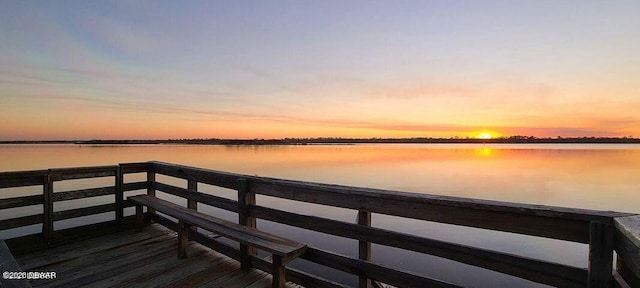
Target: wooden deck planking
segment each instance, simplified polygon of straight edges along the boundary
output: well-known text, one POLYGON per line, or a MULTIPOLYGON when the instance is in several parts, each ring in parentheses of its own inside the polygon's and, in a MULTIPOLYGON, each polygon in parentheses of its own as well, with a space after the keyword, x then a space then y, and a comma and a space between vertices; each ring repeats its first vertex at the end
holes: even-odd
POLYGON ((88 257, 96 253, 100 258, 100 252, 105 251, 110 251, 122 246, 140 245, 147 241, 152 241, 156 238, 171 237, 168 231, 163 231, 159 229, 151 229, 145 233, 131 234, 124 238, 121 233, 103 236, 103 237, 89 239, 81 242, 83 246, 75 245, 65 245, 33 253, 22 255, 18 257, 19 264, 26 270, 33 270, 37 268, 41 268, 59 263, 63 263, 81 257, 88 257))
MULTIPOLYGON (((30 281, 34 287, 198 287, 248 287, 255 288, 270 287, 272 278, 270 274, 255 269, 245 272, 240 269, 240 263, 195 242, 190 242, 188 246, 188 259, 177 259, 177 237, 175 232, 169 230, 158 224, 146 225, 143 232, 137 233, 129 230, 99 238, 91 239, 46 250, 34 252, 18 256, 16 260, 27 271, 56 271, 57 279, 30 281)), ((302 287, 288 282, 287 287, 302 287)))

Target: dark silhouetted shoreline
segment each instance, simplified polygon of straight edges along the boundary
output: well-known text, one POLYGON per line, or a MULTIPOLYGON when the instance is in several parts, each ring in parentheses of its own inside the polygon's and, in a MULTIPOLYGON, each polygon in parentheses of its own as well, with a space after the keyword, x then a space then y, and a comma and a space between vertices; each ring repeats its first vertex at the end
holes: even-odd
POLYGON ((624 137, 571 137, 539 138, 531 136, 512 136, 489 139, 463 138, 454 137, 452 138, 430 138, 426 137, 416 138, 303 138, 261 139, 220 139, 216 138, 204 139, 175 139, 153 140, 39 140, 0 141, 0 144, 68 144, 91 145, 123 145, 146 144, 183 144, 206 145, 297 145, 332 144, 574 144, 640 144, 640 138, 624 137))

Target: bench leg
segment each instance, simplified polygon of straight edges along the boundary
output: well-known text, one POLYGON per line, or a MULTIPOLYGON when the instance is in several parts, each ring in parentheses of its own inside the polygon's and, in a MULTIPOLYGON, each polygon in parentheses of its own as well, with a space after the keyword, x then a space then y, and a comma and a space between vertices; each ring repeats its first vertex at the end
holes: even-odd
POLYGON ((140 232, 143 230, 144 220, 143 206, 141 205, 136 205, 136 216, 135 220, 136 232, 140 232))
POLYGON ((256 255, 256 248, 245 244, 240 244, 241 264, 241 269, 245 271, 249 271, 251 268, 251 257, 252 255, 256 255))
POLYGON ((188 244, 189 238, 188 234, 189 236, 190 225, 187 224, 183 221, 179 221, 178 226, 179 224, 178 231, 178 258, 181 259, 187 258, 186 248, 188 244))
POLYGON ((277 255, 272 255, 272 263, 273 273, 272 288, 283 288, 286 280, 285 279, 285 269, 282 257, 277 255))

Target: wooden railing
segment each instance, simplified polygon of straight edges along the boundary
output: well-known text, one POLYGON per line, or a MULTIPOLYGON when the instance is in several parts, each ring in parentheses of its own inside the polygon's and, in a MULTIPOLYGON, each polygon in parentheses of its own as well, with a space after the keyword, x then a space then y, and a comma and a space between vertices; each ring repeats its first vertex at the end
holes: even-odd
POLYGON ((615 250, 617 253, 617 268, 614 274, 615 282, 619 287, 640 287, 640 215, 617 218, 614 220, 615 226, 615 250))
MULTIPOLYGON (((394 247, 440 257, 545 284, 562 287, 639 287, 640 271, 640 216, 627 213, 520 204, 332 185, 250 176, 159 162, 123 164, 112 166, 0 173, 0 188, 42 185, 42 195, 0 199, 0 209, 43 204, 43 214, 0 220, 0 230, 41 223, 43 232, 5 240, 14 253, 48 247, 84 237, 96 236, 94 232, 109 233, 122 228, 131 219, 124 216, 124 208, 131 206, 124 198, 124 192, 145 189, 147 194, 155 195, 157 191, 185 198, 189 208, 197 210, 200 203, 237 213, 239 224, 255 227, 256 218, 357 240, 358 244, 358 258, 341 255, 311 246, 301 258, 358 276, 360 287, 370 287, 384 283, 401 287, 460 287, 449 283, 389 267, 371 261, 371 243, 394 247), (371 213, 376 213, 429 221, 570 241, 589 245, 589 265, 587 269, 403 233, 371 226, 371 213), (352 209, 357 217, 356 223, 328 219, 312 215, 304 215, 263 206, 256 202, 256 194, 297 201, 352 209), (114 186, 53 193, 53 181, 94 177, 114 177, 114 186), (57 231, 53 230, 53 222, 65 219, 115 211, 115 220, 57 231), (53 202, 114 194, 114 203, 53 212, 53 202), (198 182, 236 190, 238 194, 237 201, 198 191, 198 182), (164 175, 188 180, 185 188, 156 181, 156 175, 164 175), (124 183, 124 174, 146 172, 148 181, 124 183), (617 270, 612 274, 614 249, 618 254, 617 270)), ((270 272, 270 262, 255 256, 255 250, 244 246, 240 250, 192 230, 190 238, 236 260, 249 259, 253 267, 270 272)), ((327 280, 307 272, 287 268, 287 279, 308 287, 343 287, 344 285, 327 280)), ((149 216, 155 221, 175 230, 178 223, 150 210, 149 216)))
POLYGON ((123 175, 127 173, 146 172, 149 166, 146 162, 137 164, 71 168, 16 172, 0 172, 0 188, 29 187, 42 191, 36 195, 6 198, 0 192, 0 211, 4 213, 5 209, 16 208, 37 205, 42 205, 42 213, 14 218, 0 220, 0 230, 4 230, 38 224, 42 225, 41 232, 24 236, 13 238, 6 241, 14 253, 22 253, 28 251, 39 250, 77 240, 114 232, 121 228, 121 226, 131 220, 123 217, 124 208, 132 206, 123 199, 123 192, 147 188, 148 182, 142 182, 123 184, 123 175), (54 184, 59 181, 102 177, 113 178, 113 185, 101 187, 60 192, 54 192, 54 184), (115 216, 109 221, 94 224, 58 230, 54 230, 54 222, 80 217, 99 214, 113 212, 115 216), (113 203, 104 204, 59 211, 54 211, 54 202, 96 197, 114 195, 113 203))

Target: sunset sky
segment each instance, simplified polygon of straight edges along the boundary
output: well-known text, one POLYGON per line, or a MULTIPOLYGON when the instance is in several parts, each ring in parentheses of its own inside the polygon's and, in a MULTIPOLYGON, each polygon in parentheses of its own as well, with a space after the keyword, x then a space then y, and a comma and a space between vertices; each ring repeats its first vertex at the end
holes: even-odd
POLYGON ((222 138, 344 137, 476 137, 486 132, 494 136, 531 135, 540 137, 611 136, 640 136, 640 1, 225 1, 4 1, 0 10, 0 140, 222 138))

